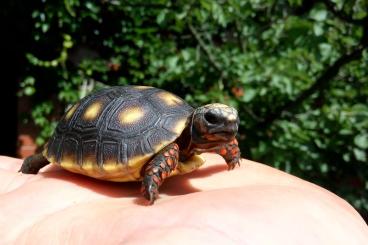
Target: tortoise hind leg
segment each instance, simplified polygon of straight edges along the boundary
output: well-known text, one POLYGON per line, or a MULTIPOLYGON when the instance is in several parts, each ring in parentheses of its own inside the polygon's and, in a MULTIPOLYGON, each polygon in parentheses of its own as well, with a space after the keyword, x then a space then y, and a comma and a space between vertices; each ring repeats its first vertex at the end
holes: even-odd
POLYGON ((145 166, 142 184, 142 192, 144 196, 149 202, 149 204, 153 204, 153 203, 158 196, 158 191, 159 187, 163 182, 165 178, 169 176, 171 172, 175 169, 178 163, 179 153, 179 146, 175 143, 171 143, 163 149, 149 162, 145 166))
POLYGON ((19 171, 17 172, 20 172, 28 174, 37 174, 39 170, 50 163, 42 154, 36 154, 31 156, 30 156, 25 159, 19 171))

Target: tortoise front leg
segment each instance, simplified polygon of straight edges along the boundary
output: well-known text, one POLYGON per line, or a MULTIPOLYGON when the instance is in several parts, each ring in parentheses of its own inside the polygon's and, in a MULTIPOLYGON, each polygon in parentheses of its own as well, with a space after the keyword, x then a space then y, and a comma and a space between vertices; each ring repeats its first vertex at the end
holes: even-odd
POLYGON ((157 198, 159 193, 158 191, 159 187, 163 182, 177 166, 179 157, 179 146, 175 143, 171 143, 163 149, 149 162, 147 164, 144 170, 144 177, 142 183, 142 191, 143 195, 149 202, 149 204, 153 204, 157 198))
POLYGON ((31 156, 30 156, 25 159, 19 171, 17 172, 20 172, 28 174, 37 174, 39 170, 50 163, 42 154, 36 154, 31 156))
POLYGON ((230 142, 230 143, 223 145, 223 147, 221 147, 215 150, 215 154, 216 153, 222 156, 225 160, 228 166, 229 171, 230 170, 234 169, 236 165, 239 165, 240 167, 240 150, 238 146, 238 143, 236 139, 235 139, 230 142))

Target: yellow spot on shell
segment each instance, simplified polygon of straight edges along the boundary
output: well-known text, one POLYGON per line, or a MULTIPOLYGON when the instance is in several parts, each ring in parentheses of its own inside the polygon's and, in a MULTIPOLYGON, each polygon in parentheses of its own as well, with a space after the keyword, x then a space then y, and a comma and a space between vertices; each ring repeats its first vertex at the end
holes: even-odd
POLYGON ((73 105, 71 108, 70 108, 66 114, 65 118, 68 120, 72 117, 78 106, 78 104, 73 105))
POLYGON ((134 168, 138 168, 142 167, 153 154, 145 154, 147 155, 140 156, 136 156, 128 160, 129 164, 128 164, 129 166, 134 168))
POLYGON ((47 159, 50 163, 58 165, 56 162, 56 160, 54 156, 52 156, 48 157, 47 154, 48 153, 46 148, 45 150, 44 148, 44 152, 43 150, 42 154, 46 159, 47 157, 47 159))
POLYGON ((171 143, 173 142, 171 141, 161 141, 160 143, 155 146, 154 147, 154 151, 157 152, 158 152, 166 146, 170 144, 171 143))
POLYGON ((139 90, 143 90, 148 89, 153 87, 147 86, 134 86, 134 88, 139 90))
POLYGON ((187 119, 183 119, 179 121, 178 121, 175 126, 173 130, 174 133, 178 135, 181 134, 186 125, 187 119))
POLYGON ((72 172, 77 172, 81 170, 81 168, 76 162, 76 161, 75 157, 64 156, 61 161, 60 164, 61 167, 68 170, 72 172))
POLYGON ((133 123, 141 119, 144 115, 144 113, 142 109, 138 107, 131 107, 133 108, 129 108, 121 112, 119 116, 120 123, 125 124, 133 123))
POLYGON ((102 108, 102 106, 101 102, 97 101, 88 106, 83 115, 83 118, 86 120, 92 120, 96 118, 100 112, 102 108))
POLYGON ((48 148, 47 147, 44 147, 43 151, 42 149, 42 154, 45 158, 46 157, 48 152, 48 148))
POLYGON ((43 146, 42 155, 46 157, 48 152, 48 148, 49 142, 48 142, 43 146))
POLYGON ((167 92, 161 92, 157 95, 166 105, 171 106, 179 104, 183 103, 182 102, 182 100, 178 97, 177 96, 167 92))
POLYGON ((85 160, 81 166, 76 163, 73 157, 64 156, 60 164, 61 167, 71 172, 72 172, 88 176, 93 178, 110 181, 117 182, 138 181, 142 180, 141 171, 142 168, 148 160, 153 154, 149 154, 142 156, 137 156, 129 160, 129 164, 118 164, 114 161, 109 161, 104 163, 101 168, 94 160, 85 160))

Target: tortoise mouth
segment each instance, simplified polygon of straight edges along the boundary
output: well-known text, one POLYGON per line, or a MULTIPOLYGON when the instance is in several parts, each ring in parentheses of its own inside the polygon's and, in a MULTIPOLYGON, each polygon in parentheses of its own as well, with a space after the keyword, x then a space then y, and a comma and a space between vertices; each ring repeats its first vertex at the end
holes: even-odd
POLYGON ((228 141, 234 138, 236 134, 235 132, 231 131, 219 131, 221 132, 217 132, 204 135, 206 136, 204 137, 210 141, 228 141))
POLYGON ((235 133, 233 132, 219 132, 221 133, 216 133, 215 135, 220 138, 224 140, 229 140, 234 138, 235 137, 235 133))

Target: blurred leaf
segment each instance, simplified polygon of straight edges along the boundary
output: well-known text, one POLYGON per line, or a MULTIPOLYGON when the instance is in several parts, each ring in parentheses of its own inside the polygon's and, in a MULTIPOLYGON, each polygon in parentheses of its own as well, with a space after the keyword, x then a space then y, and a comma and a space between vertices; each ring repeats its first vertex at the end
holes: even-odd
POLYGON ((249 89, 251 88, 247 89, 246 89, 243 96, 242 97, 242 101, 246 102, 250 102, 256 95, 257 93, 255 89, 249 89))
POLYGON ((366 162, 367 160, 366 156, 366 152, 357 148, 353 148, 355 149, 353 151, 356 159, 362 162, 366 162))
POLYGON ((315 20, 320 22, 326 20, 327 16, 327 11, 324 9, 312 9, 312 11, 310 13, 310 17, 315 20))
POLYGON ((368 149, 368 134, 360 134, 356 136, 355 135, 354 141, 355 145, 363 149, 368 149))
POLYGON ((162 24, 164 22, 166 14, 167 14, 167 10, 165 9, 161 11, 158 16, 157 15, 156 21, 158 24, 162 24))
POLYGON ((315 23, 313 27, 314 34, 317 36, 321 36, 324 32, 323 27, 323 25, 319 23, 315 23))

